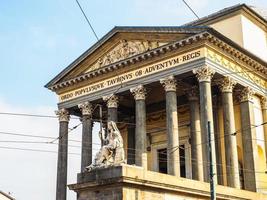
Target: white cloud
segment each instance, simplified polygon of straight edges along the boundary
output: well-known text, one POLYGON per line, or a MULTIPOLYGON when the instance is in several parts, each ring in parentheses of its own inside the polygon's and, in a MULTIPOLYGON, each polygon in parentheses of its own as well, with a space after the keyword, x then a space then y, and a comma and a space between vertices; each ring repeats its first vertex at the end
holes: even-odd
MULTIPOLYGON (((1 149, 0 152, 1 163, 0 168, 0 189, 7 192, 11 192, 16 199, 41 200, 55 199, 57 157, 57 153, 50 153, 23 151, 15 150, 1 149)), ((56 137, 58 136, 58 120, 53 118, 46 118, 28 117, 4 115, 0 115, 0 122, 1 124, 0 131, 5 132, 11 132, 43 136, 56 137)), ((24 107, 14 106, 7 103, 0 99, 0 112, 19 113, 28 113, 35 114, 54 115, 55 107, 42 106, 36 107, 24 107)), ((80 170, 80 156, 74 155, 69 155, 68 170, 68 183, 75 183, 77 174, 80 170)), ((0 142, 0 146, 4 146, 20 148, 36 149, 40 149, 52 151, 57 151, 57 145, 47 144, 27 144, 5 143, 0 142)), ((0 134, 0 141, 6 140, 35 141, 52 141, 50 140, 15 136, 0 134)), ((69 134, 69 139, 80 140, 81 138, 81 126, 69 134)), ((68 200, 72 200, 76 199, 76 195, 73 191, 68 191, 68 200)), ((76 125, 81 121, 72 119, 70 122, 70 127, 76 125)), ((69 152, 80 153, 80 148, 69 148, 69 152)), ((80 145, 80 143, 73 143, 69 143, 75 145, 80 145)))

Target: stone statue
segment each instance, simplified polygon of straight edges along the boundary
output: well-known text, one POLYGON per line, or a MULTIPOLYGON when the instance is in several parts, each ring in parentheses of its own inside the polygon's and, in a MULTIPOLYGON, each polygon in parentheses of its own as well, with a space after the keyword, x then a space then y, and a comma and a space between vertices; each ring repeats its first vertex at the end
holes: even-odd
POLYGON ((123 144, 123 140, 119 130, 118 129, 116 123, 112 121, 111 121, 109 122, 108 123, 107 132, 100 131, 100 138, 102 138, 102 143, 103 145, 99 151, 95 156, 95 158, 92 164, 86 167, 87 172, 97 168, 102 168, 123 163, 125 163, 124 153, 123 144))

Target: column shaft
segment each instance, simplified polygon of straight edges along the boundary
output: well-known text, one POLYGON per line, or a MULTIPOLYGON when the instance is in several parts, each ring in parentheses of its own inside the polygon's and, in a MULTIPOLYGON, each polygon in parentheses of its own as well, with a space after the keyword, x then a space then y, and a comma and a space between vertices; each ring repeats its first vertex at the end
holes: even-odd
POLYGON ((112 121, 117 122, 118 120, 117 111, 119 99, 115 94, 111 94, 113 95, 105 96, 104 95, 103 100, 106 101, 108 109, 108 121, 112 121))
POLYGON ((198 145, 202 143, 201 137, 200 116, 198 92, 197 91, 198 88, 193 86, 190 90, 186 92, 188 96, 190 109, 190 131, 191 149, 191 153, 192 173, 192 178, 195 180, 204 181, 203 168, 202 149, 202 145, 198 145))
POLYGON ((180 177, 180 169, 179 146, 179 139, 178 122, 177 103, 177 99, 176 92, 174 91, 167 91, 166 94, 166 110, 167 130, 167 145, 168 143, 167 150, 167 156, 168 164, 167 166, 168 170, 168 174, 180 177))
POLYGON ((222 177, 223 172, 222 159, 222 154, 221 141, 222 139, 220 133, 219 123, 219 119, 218 112, 219 114, 218 103, 218 98, 217 96, 213 96, 213 110, 214 128, 215 146, 216 152, 216 156, 217 170, 217 174, 221 175, 216 177, 219 185, 223 185, 223 175, 222 177))
POLYGON ((145 100, 136 100, 135 111, 136 109, 136 118, 135 141, 135 147, 136 151, 135 156, 135 163, 137 166, 141 166, 145 168, 146 170, 147 166, 147 162, 146 143, 146 109, 145 100))
POLYGON ((56 113, 59 117, 59 132, 58 151, 57 172, 56 197, 56 200, 66 200, 67 198, 67 174, 68 154, 68 124, 69 118, 68 111, 64 109, 60 109, 62 110, 56 111, 56 113))
POLYGON ((85 168, 91 164, 92 162, 92 121, 90 116, 88 115, 84 115, 82 119, 82 140, 81 165, 81 172, 83 172, 85 168))
POLYGON ((246 88, 242 91, 241 96, 241 101, 240 105, 241 115, 241 122, 242 140, 243 150, 243 154, 244 182, 244 186, 246 190, 252 191, 256 192, 256 186, 255 165, 255 161, 254 152, 256 149, 255 139, 256 133, 255 129, 253 126, 255 123, 254 118, 254 114, 252 98, 252 93, 250 89, 246 88))
POLYGON ((262 97, 261 102, 262 108, 263 124, 264 122, 263 126, 264 132, 265 148, 266 162, 266 169, 267 167, 267 97, 262 97))
POLYGON ((117 122, 118 121, 117 116, 117 108, 115 107, 109 107, 108 110, 108 121, 112 121, 117 122))
POLYGON ((236 136, 231 134, 235 133, 235 123, 234 114, 233 101, 232 92, 222 92, 223 115, 224 123, 224 131, 225 151, 226 164, 227 176, 227 185, 231 187, 240 188, 239 171, 238 160, 237 147, 236 136))
MULTIPOLYGON (((213 122, 212 104, 211 91, 211 87, 210 82, 201 82, 199 83, 200 95, 200 106, 201 122, 201 126, 202 142, 204 143, 202 146, 203 153, 202 154, 203 158, 204 174, 204 181, 209 182, 210 178, 209 170, 210 168, 209 164, 210 162, 208 155, 209 155, 208 142, 208 121, 210 121, 211 129, 211 133, 210 135, 213 161, 212 165, 213 169, 213 171, 215 174, 217 173, 216 164, 215 139, 214 137, 213 122)), ((217 178, 216 177, 215 182, 217 182, 217 178)))

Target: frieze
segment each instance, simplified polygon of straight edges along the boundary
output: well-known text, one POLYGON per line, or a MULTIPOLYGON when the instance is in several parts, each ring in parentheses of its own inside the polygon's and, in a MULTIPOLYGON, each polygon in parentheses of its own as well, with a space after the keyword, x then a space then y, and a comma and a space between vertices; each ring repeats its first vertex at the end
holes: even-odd
POLYGON ((178 55, 174 57, 155 63, 138 69, 126 72, 122 74, 118 74, 117 76, 106 79, 100 82, 96 82, 84 87, 76 89, 75 90, 64 93, 59 95, 59 101, 62 102, 79 97, 84 95, 89 94, 114 86, 126 83, 133 80, 140 78, 172 68, 177 67, 182 64, 187 63, 191 61, 197 60, 204 57, 204 48, 202 48, 193 51, 178 55))
POLYGON ((98 59, 86 72, 87 73, 94 70, 98 69, 102 67, 116 62, 133 56, 142 53, 159 47, 167 43, 162 43, 155 41, 133 41, 121 40, 117 46, 112 50, 103 56, 98 59))
POLYGON ((263 88, 266 88, 267 86, 267 82, 263 79, 261 78, 257 75, 251 72, 255 70, 250 70, 244 69, 239 65, 238 64, 231 61, 225 57, 221 55, 220 55, 213 51, 207 48, 206 54, 207 58, 220 65, 233 72, 246 79, 251 81, 259 86, 263 88))

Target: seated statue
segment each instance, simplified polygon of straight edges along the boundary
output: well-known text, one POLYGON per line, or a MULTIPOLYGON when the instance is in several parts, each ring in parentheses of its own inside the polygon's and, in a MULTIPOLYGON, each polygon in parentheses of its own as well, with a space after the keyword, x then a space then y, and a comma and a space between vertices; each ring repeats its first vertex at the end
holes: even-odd
POLYGON ((103 135, 103 131, 99 131, 102 139, 102 143, 103 145, 99 151, 95 156, 95 158, 92 164, 86 167, 86 171, 90 171, 96 168, 103 168, 111 165, 115 165, 123 163, 125 163, 124 153, 123 144, 123 140, 119 130, 118 129, 116 123, 112 121, 110 121, 109 123, 108 121, 107 133, 103 135))

